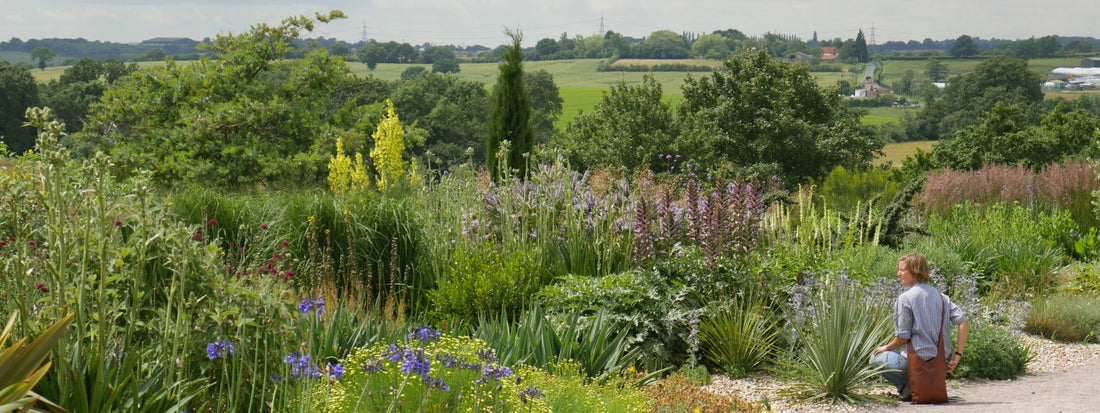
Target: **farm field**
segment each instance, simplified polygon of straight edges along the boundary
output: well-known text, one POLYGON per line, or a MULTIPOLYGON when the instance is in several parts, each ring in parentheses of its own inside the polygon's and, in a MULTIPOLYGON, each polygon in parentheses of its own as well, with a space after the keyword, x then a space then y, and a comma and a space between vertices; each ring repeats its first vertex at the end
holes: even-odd
POLYGON ((883 155, 874 160, 874 165, 884 165, 901 166, 902 161, 908 156, 915 154, 919 150, 928 152, 937 141, 913 141, 911 142, 904 142, 888 144, 883 148, 883 155))

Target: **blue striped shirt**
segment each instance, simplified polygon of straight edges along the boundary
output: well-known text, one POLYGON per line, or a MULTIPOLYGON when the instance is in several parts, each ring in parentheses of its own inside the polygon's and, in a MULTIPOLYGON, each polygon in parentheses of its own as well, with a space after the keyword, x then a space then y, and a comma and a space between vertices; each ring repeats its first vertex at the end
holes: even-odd
POLYGON ((967 319, 965 313, 946 296, 927 284, 917 283, 899 296, 895 308, 895 335, 899 338, 911 340, 916 354, 923 359, 928 360, 936 356, 940 331, 944 331, 944 346, 945 356, 952 354, 949 323, 958 325, 967 319), (944 303, 949 307, 945 317, 943 311, 944 303), (940 325, 941 316, 943 320, 941 325, 940 325))

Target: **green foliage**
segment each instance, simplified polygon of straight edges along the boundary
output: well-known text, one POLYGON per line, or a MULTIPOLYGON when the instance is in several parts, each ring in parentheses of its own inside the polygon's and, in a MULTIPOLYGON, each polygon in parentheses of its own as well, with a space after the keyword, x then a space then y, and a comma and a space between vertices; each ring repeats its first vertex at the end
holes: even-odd
POLYGON ((639 85, 629 85, 625 82, 616 82, 603 96, 592 112, 579 114, 569 125, 560 143, 555 145, 564 149, 572 167, 582 170, 600 168, 616 169, 621 168, 627 171, 635 171, 648 166, 654 172, 667 171, 667 163, 659 155, 674 152, 675 133, 672 113, 667 103, 662 101, 662 86, 652 75, 646 74, 639 85))
POLYGON ((38 105, 39 99, 38 85, 29 70, 11 64, 6 61, 0 60, 0 139, 13 153, 20 154, 34 147, 35 133, 33 129, 22 127, 25 114, 28 108, 38 105))
POLYGON ((373 41, 357 49, 357 56, 360 61, 366 64, 369 70, 373 71, 377 66, 377 64, 385 60, 386 53, 381 44, 373 41))
POLYGON ((1026 365, 1033 357, 1029 345, 1024 345, 1008 328, 981 323, 970 323, 966 344, 966 350, 956 370, 950 375, 955 378, 971 378, 995 380, 1012 380, 1025 373, 1026 365))
POLYGON ((860 204, 872 203, 877 199, 891 199, 899 192, 898 184, 892 180, 889 171, 877 168, 850 170, 839 165, 831 171, 821 184, 818 195, 822 198, 825 205, 840 210, 848 210, 860 204))
POLYGON ((957 38, 950 48, 950 54, 956 58, 964 58, 974 56, 978 54, 978 49, 976 44, 971 36, 964 34, 957 38))
POLYGON ((1075 226, 1066 212, 1045 213, 1021 206, 1006 206, 998 204, 983 208, 972 204, 960 204, 948 214, 930 216, 928 229, 938 241, 950 246, 964 262, 972 263, 971 270, 977 273, 982 282, 983 290, 1013 296, 1029 292, 1038 293, 1047 292, 1053 285, 1055 275, 1067 258, 1066 253, 1060 242, 1075 226))
MULTIPOLYGON (((527 367, 518 367, 516 371, 524 377, 524 384, 535 386, 545 394, 545 404, 549 407, 548 411, 559 412, 589 412, 600 411, 632 413, 651 412, 652 401, 647 398, 647 388, 637 385, 635 378, 626 373, 622 373, 612 376, 606 383, 599 385, 591 382, 576 364, 568 362, 560 362, 545 370, 537 370, 527 367)), ((538 411, 535 406, 531 411, 538 411)))
POLYGON ((472 81, 460 80, 453 76, 434 73, 421 73, 407 80, 404 74, 392 93, 392 100, 406 125, 414 125, 426 132, 422 147, 414 148, 411 143, 406 145, 412 154, 419 156, 432 153, 427 159, 443 169, 452 169, 463 162, 472 161, 480 163, 484 159, 483 144, 486 135, 485 122, 490 110, 490 97, 483 84, 472 81), (465 153, 469 149, 474 149, 472 156, 465 153))
POLYGON ((1033 303, 1032 309, 1028 314, 1025 331, 1063 342, 1078 342, 1093 343, 1097 342, 1100 331, 1100 300, 1094 292, 1063 295, 1053 295, 1037 299, 1033 303))
POLYGON ((943 141, 934 147, 934 154, 938 164, 959 170, 978 169, 987 163, 1011 165, 1022 164, 1036 171, 1050 164, 1061 161, 1068 156, 1078 155, 1090 148, 1095 134, 1100 127, 1100 119, 1090 115, 1080 109, 1069 113, 1062 104, 1049 112, 1038 122, 1030 118, 1027 109, 1019 104, 1008 104, 998 101, 989 111, 984 113, 980 123, 958 131, 953 139, 943 141))
POLYGON ((803 296, 803 303, 813 307, 806 315, 797 313, 806 310, 797 304, 791 307, 787 318, 793 323, 789 326, 798 332, 800 346, 795 348, 790 356, 791 362, 786 363, 784 374, 799 381, 782 392, 801 399, 812 400, 826 399, 853 402, 873 397, 859 391, 869 388, 870 379, 880 372, 869 364, 868 356, 879 345, 888 341, 893 335, 890 307, 879 300, 868 299, 856 285, 833 280, 803 296))
POLYGON ((757 371, 766 365, 774 355, 779 337, 779 320, 774 309, 768 307, 760 293, 747 292, 744 296, 735 297, 730 303, 716 304, 726 300, 719 300, 708 306, 700 324, 701 345, 707 361, 733 377, 757 371))
POLYGON ((564 102, 554 81, 553 75, 544 69, 524 73, 524 84, 531 97, 532 109, 531 122, 534 129, 536 144, 547 144, 557 132, 554 125, 558 118, 562 113, 564 102))
POLYGON ((58 55, 45 46, 40 46, 32 50, 30 54, 30 58, 38 60, 38 66, 41 70, 45 70, 48 62, 58 55))
POLYGON ((522 180, 528 177, 528 169, 532 162, 534 134, 530 123, 531 113, 531 98, 524 84, 523 55, 521 46, 522 32, 507 30, 506 33, 513 41, 502 56, 496 85, 493 89, 492 104, 488 124, 488 136, 486 142, 486 161, 493 181, 499 181, 510 176, 515 176, 522 180))
POLYGON ((679 118, 684 123, 685 131, 678 143, 690 163, 708 171, 723 168, 737 168, 764 176, 777 175, 787 184, 801 183, 811 178, 820 179, 836 166, 857 167, 868 164, 881 144, 857 132, 858 115, 841 102, 837 93, 819 88, 805 65, 792 65, 759 51, 739 53, 711 75, 685 81, 683 88, 684 99, 679 108, 679 118))
MULTIPOLYGON (((71 322, 75 314, 70 313, 49 327, 38 337, 28 344, 26 337, 0 350, 0 409, 8 411, 29 409, 37 403, 45 404, 52 408, 57 406, 35 394, 32 390, 53 364, 47 361, 54 347, 64 334, 64 330, 71 322)), ((14 311, 0 334, 0 346, 6 345, 18 316, 18 311, 14 311)))
POLYGON ((449 316, 468 321, 474 320, 481 312, 503 309, 507 311, 515 312, 528 302, 530 296, 536 292, 546 281, 538 271, 537 258, 532 252, 513 251, 507 254, 489 243, 471 248, 456 248, 450 260, 452 264, 447 276, 437 280, 438 287, 430 293, 434 311, 441 316, 449 316))
POLYGON ((495 351, 501 362, 507 365, 524 364, 545 369, 552 369, 555 363, 567 361, 575 362, 586 376, 600 383, 605 383, 620 372, 633 367, 640 357, 640 350, 630 344, 630 331, 620 322, 614 321, 607 311, 600 310, 591 315, 582 315, 589 312, 574 309, 558 314, 545 314, 541 306, 536 305, 522 312, 516 321, 510 320, 508 311, 504 311, 499 318, 492 319, 481 316, 475 335, 495 351))
POLYGON ((1044 98, 1041 89, 1041 75, 1029 69, 1025 60, 1002 56, 994 56, 978 64, 973 71, 953 78, 944 90, 942 99, 934 100, 926 103, 926 107, 919 115, 907 120, 906 125, 913 140, 944 139, 955 136, 956 132, 981 123, 984 114, 992 109, 999 103, 1009 106, 1017 105, 1022 109, 1027 109, 1028 116, 1032 115, 1032 108, 1044 98))
POLYGON ((347 69, 341 59, 330 59, 323 48, 310 51, 299 60, 281 60, 295 48, 291 42, 303 31, 312 30, 315 24, 344 16, 340 11, 314 17, 289 18, 276 28, 261 24, 242 34, 227 37, 219 36, 209 47, 215 60, 204 59, 189 65, 180 65, 170 62, 162 68, 138 74, 105 93, 101 102, 93 106, 82 136, 110 151, 124 175, 150 170, 158 184, 168 184, 188 180, 218 185, 230 185, 277 181, 292 182, 317 182, 323 178, 324 169, 336 138, 363 139, 364 131, 355 128, 358 117, 353 115, 334 116, 343 102, 332 101, 332 87, 347 75, 347 69))

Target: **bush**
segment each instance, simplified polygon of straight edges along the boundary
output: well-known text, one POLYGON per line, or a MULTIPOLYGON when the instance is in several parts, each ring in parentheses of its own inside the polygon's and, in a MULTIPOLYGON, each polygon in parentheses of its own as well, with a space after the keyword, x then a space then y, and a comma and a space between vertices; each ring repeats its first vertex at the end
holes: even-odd
POLYGON ((829 173, 822 183, 818 195, 822 200, 822 204, 838 210, 847 210, 870 203, 880 206, 892 199, 899 189, 898 184, 890 179, 890 172, 882 169, 874 168, 863 170, 849 170, 839 165, 829 173))
POLYGON ((1024 345, 1006 328, 978 323, 971 323, 966 344, 965 352, 952 376, 958 378, 977 378, 995 380, 1004 380, 1013 379, 1025 372, 1026 365, 1031 359, 1030 346, 1024 345))
POLYGON ((527 251, 516 251, 506 254, 489 241, 477 248, 459 248, 454 251, 449 275, 437 281, 438 287, 430 293, 434 313, 440 317, 452 317, 469 322, 475 321, 481 312, 505 310, 516 314, 541 287, 545 281, 538 272, 537 256, 527 251))
POLYGON ((1055 340, 1066 342, 1098 342, 1097 335, 1100 330, 1100 298, 1092 294, 1074 294, 1072 295, 1055 295, 1035 300, 1028 316, 1025 331, 1040 335, 1055 340))

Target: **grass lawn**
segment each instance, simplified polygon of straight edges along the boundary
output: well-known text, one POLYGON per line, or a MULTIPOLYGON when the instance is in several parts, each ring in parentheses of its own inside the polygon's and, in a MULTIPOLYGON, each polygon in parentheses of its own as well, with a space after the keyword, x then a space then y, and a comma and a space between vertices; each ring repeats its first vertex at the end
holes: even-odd
POLYGON ((868 108, 868 114, 861 118, 861 123, 872 125, 879 125, 887 123, 897 123, 905 113, 916 113, 921 108, 911 107, 901 107, 897 108, 891 107, 879 107, 875 108, 868 108))
POLYGON ((883 155, 875 159, 873 163, 876 165, 892 165, 899 168, 905 158, 916 153, 918 149, 923 151, 928 152, 936 141, 913 141, 911 142, 904 142, 885 145, 883 149, 883 155))

